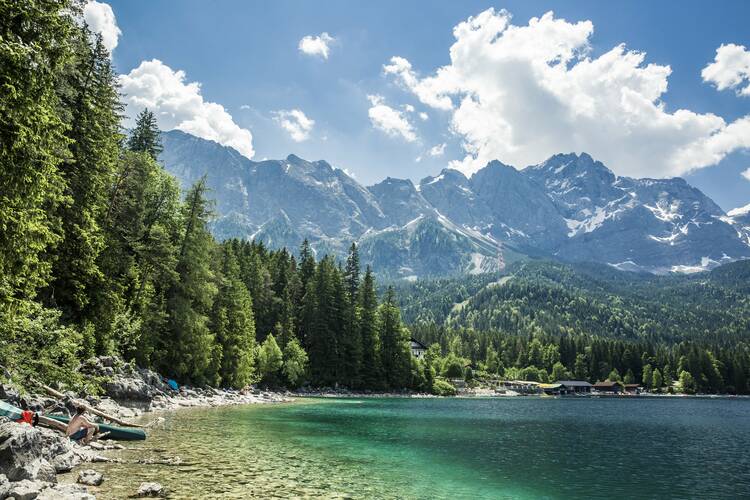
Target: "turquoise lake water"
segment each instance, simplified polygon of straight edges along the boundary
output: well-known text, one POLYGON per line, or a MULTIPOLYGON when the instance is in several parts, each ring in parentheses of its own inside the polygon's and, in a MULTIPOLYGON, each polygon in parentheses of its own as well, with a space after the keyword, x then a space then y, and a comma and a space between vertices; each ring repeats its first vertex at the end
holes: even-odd
POLYGON ((134 492, 141 481, 159 481, 169 489, 172 498, 423 498, 427 499, 568 498, 750 498, 750 400, 665 398, 599 399, 498 398, 494 399, 380 399, 306 400, 294 404, 187 410, 168 415, 164 428, 152 431, 148 441, 120 454, 127 464, 95 464, 107 477, 98 498, 122 498, 134 492), (162 459, 177 455, 187 463, 179 466, 132 464, 136 460, 162 459))

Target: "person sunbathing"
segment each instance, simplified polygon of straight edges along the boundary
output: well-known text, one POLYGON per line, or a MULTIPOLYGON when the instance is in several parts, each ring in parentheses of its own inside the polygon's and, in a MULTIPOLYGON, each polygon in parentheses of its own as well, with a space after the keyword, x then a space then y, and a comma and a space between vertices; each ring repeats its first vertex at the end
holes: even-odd
POLYGON ((71 440, 84 444, 88 444, 93 436, 99 429, 98 425, 89 421, 85 415, 85 408, 79 405, 76 409, 76 414, 69 422, 67 427, 66 434, 71 440))

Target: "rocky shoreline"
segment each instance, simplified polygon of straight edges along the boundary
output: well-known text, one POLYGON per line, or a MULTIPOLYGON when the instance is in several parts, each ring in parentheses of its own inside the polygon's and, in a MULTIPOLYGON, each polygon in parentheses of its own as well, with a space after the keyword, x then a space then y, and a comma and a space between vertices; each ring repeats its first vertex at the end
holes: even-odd
MULTIPOLYGON (((80 470, 76 484, 59 483, 56 475, 69 472, 85 463, 118 461, 107 456, 107 452, 124 448, 119 442, 105 439, 92 441, 88 446, 72 442, 59 431, 37 426, 13 422, 0 416, 0 499, 31 500, 89 500, 97 498, 88 487, 100 485, 104 478, 93 470, 80 470)), ((176 390, 171 389, 160 375, 150 370, 137 368, 112 357, 100 357, 87 361, 79 370, 89 376, 102 378, 104 394, 97 396, 67 392, 63 401, 35 393, 24 397, 31 410, 45 414, 67 414, 65 403, 69 401, 80 401, 113 417, 128 421, 153 413, 154 419, 147 426, 161 423, 158 413, 187 408, 291 402, 290 394, 257 390, 236 391, 211 388, 181 387, 176 390)), ((161 497, 165 493, 157 483, 144 483, 132 497, 161 497)), ((14 406, 21 404, 19 390, 4 384, 0 388, 0 399, 14 406)))

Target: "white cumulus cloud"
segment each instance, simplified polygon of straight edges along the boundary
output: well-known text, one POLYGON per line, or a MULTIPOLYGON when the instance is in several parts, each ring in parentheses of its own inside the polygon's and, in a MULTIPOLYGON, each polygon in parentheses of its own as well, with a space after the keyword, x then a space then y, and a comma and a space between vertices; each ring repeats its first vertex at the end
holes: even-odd
POLYGON ((328 60, 331 45, 336 39, 326 32, 324 32, 317 36, 308 35, 304 37, 299 41, 298 48, 302 53, 313 56, 318 56, 328 60))
POLYGON ((446 145, 445 143, 442 143, 431 148, 428 152, 429 155, 434 157, 438 157, 443 155, 445 151, 446 145))
POLYGON ((714 62, 709 64, 703 69, 701 74, 704 81, 714 84, 718 90, 735 89, 738 95, 746 96, 750 96, 750 52, 744 46, 733 44, 723 44, 717 49, 714 62))
POLYGON ((102 42, 106 49, 111 52, 115 49, 118 43, 119 37, 122 33, 117 25, 115 16, 113 10, 109 4, 93 0, 86 3, 83 10, 83 16, 86 23, 92 32, 101 34, 102 38, 102 42))
POLYGON ((154 111, 159 127, 163 130, 177 129, 233 148, 248 158, 252 158, 254 154, 251 132, 237 125, 230 114, 220 104, 205 101, 201 93, 200 82, 186 82, 186 74, 180 70, 175 71, 159 60, 153 59, 149 61, 142 61, 138 67, 119 77, 126 107, 126 114, 131 121, 144 107, 154 111))
POLYGON ((414 142, 417 138, 415 133, 413 127, 404 113, 393 108, 385 104, 383 97, 378 95, 369 95, 368 99, 372 105, 367 112, 373 126, 391 136, 400 137, 409 142, 414 142))
POLYGON ((750 181, 750 168, 747 168, 747 169, 742 172, 741 171, 741 176, 745 178, 746 180, 750 181))
POLYGON ((593 58, 590 42, 594 27, 591 21, 569 22, 549 12, 522 25, 512 25, 510 13, 491 8, 454 26, 455 41, 450 48, 450 63, 421 76, 407 59, 395 56, 382 68, 426 105, 451 113, 451 130, 462 139, 466 156, 451 165, 470 175, 494 158, 521 167, 539 162, 558 152, 586 151, 622 175, 661 177, 685 174, 690 170, 715 164, 732 151, 750 146, 750 134, 745 134, 748 117, 729 124, 719 116, 682 109, 669 112, 661 98, 667 89, 671 67, 646 62, 646 54, 618 45, 593 58))
POLYGON ((429 118, 428 114, 424 112, 420 112, 419 115, 420 119, 423 121, 427 121, 429 118))
POLYGON ((313 128, 315 121, 309 118, 299 109, 294 109, 290 110, 281 110, 274 113, 274 118, 281 127, 289 133, 292 139, 296 142, 301 142, 307 140, 313 128))

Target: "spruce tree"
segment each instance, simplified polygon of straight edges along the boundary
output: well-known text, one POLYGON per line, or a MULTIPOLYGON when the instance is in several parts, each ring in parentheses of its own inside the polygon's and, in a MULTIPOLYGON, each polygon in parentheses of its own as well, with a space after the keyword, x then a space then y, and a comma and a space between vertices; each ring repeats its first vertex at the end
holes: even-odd
POLYGON ((395 303, 395 294, 393 288, 389 287, 384 301, 380 307, 379 317, 380 321, 380 337, 382 345, 381 352, 381 360, 384 377, 388 386, 392 388, 401 388, 407 386, 410 367, 410 353, 408 343, 409 337, 406 329, 401 322, 400 313, 395 303))
POLYGON ((219 284, 211 319, 211 329, 221 350, 220 368, 219 373, 222 385, 237 388, 243 388, 254 380, 255 372, 255 328, 251 297, 239 276, 239 265, 230 245, 224 244, 219 248, 221 268, 218 278, 219 284))
POLYGON ((67 133, 69 140, 69 153, 60 168, 71 202, 60 205, 57 214, 62 223, 63 237, 54 253, 53 281, 45 292, 46 302, 61 309, 65 320, 78 324, 91 323, 96 325, 96 350, 99 354, 112 352, 116 346, 109 331, 116 305, 114 298, 101 293, 106 281, 97 261, 106 243, 103 226, 107 204, 107 190, 113 181, 119 154, 119 125, 121 108, 115 74, 112 68, 109 54, 98 35, 92 47, 90 33, 84 28, 73 38, 74 56, 65 69, 58 86, 62 108, 71 125, 67 133))
POLYGON ((339 380, 340 369, 339 362, 339 341, 337 329, 341 326, 340 320, 341 316, 339 297, 339 291, 343 289, 334 261, 331 256, 326 256, 319 262, 310 290, 314 299, 314 311, 310 326, 308 342, 309 346, 308 351, 310 357, 311 373, 314 383, 323 386, 334 386, 339 380))
POLYGON ((362 366, 361 371, 362 383, 364 387, 375 389, 382 387, 381 346, 378 325, 378 306, 374 280, 371 268, 368 265, 359 292, 359 305, 361 313, 360 320, 360 336, 362 343, 362 366))
POLYGON ((340 330, 342 381, 349 387, 358 387, 361 383, 361 373, 363 360, 360 321, 359 292, 360 278, 359 256, 356 245, 353 243, 350 248, 344 275, 346 289, 342 306, 344 311, 342 328, 340 330))
POLYGON ((182 220, 183 230, 179 248, 177 267, 178 281, 171 287, 167 297, 167 332, 159 347, 160 368, 181 380, 201 384, 216 383, 218 376, 216 357, 220 354, 209 326, 209 316, 216 293, 216 286, 210 264, 214 242, 208 230, 208 221, 212 214, 206 195, 207 187, 203 177, 188 191, 182 210, 182 220))
POLYGON ((150 155, 154 160, 158 160, 158 156, 162 152, 161 133, 158 127, 155 115, 145 107, 137 116, 135 125, 127 142, 128 149, 135 152, 144 152, 150 155))

